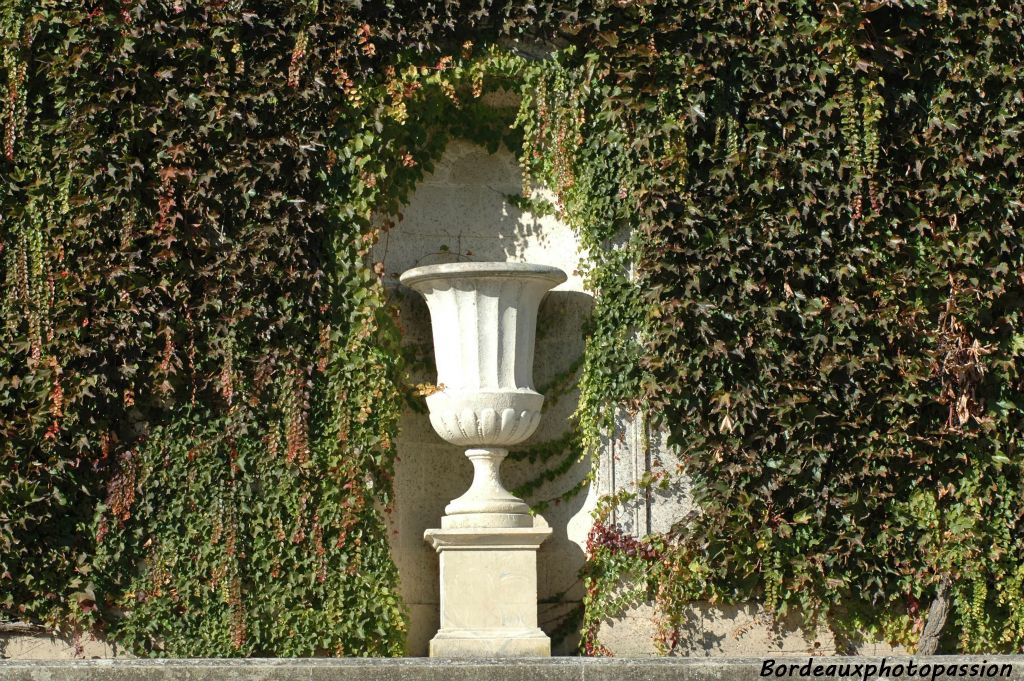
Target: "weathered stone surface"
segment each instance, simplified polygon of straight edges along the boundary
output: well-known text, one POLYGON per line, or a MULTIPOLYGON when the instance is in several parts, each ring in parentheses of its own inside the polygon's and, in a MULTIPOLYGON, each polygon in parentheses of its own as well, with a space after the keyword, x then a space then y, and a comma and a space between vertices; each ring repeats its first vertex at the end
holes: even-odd
POLYGON ((0 659, 41 660, 116 658, 133 657, 118 645, 86 633, 77 638, 67 635, 56 635, 35 632, 24 634, 16 633, 0 634, 0 659))
POLYGON ((537 611, 537 548, 552 532, 545 524, 539 522, 534 528, 466 529, 432 529, 426 531, 425 538, 438 551, 440 563, 440 627, 429 648, 431 657, 473 657, 538 656, 550 655, 550 640, 538 627, 537 611))
POLYGON ((463 632, 441 630, 430 642, 430 657, 435 658, 484 658, 497 657, 504 658, 527 657, 534 658, 550 656, 550 639, 538 628, 517 631, 505 629, 497 631, 492 634, 484 630, 478 630, 463 632))
MULTIPOLYGON (((0 681, 167 681, 183 679, 194 681, 750 681, 763 678, 778 679, 818 678, 851 681, 873 681, 878 678, 922 678, 918 676, 879 675, 877 671, 883 661, 891 668, 900 663, 906 667, 911 660, 919 667, 941 665, 944 670, 977 664, 997 671, 991 676, 940 673, 934 679, 995 678, 1010 681, 1024 681, 1024 655, 991 656, 874 657, 813 657, 810 676, 795 674, 761 676, 765 658, 681 658, 673 659, 561 658, 451 659, 431 658, 373 659, 126 660, 48 661, 0 661, 0 681), (832 672, 813 677, 813 665, 822 665, 823 672, 834 666, 832 672), (1004 665, 1009 665, 1009 676, 999 674, 1004 665)), ((785 660, 802 667, 809 658, 785 660)))
POLYGON ((549 665, 540 660, 489 660, 475 661, 414 659, 322 659, 300 660, 274 659, 226 660, 169 660, 125 661, 97 660, 66 662, 0 662, 0 681, 325 681, 478 681, 489 678, 499 678, 511 681, 574 681, 581 678, 578 667, 570 665, 549 665))
POLYGON ((500 478, 500 465, 508 453, 506 447, 524 442, 539 426, 544 397, 533 389, 533 364, 538 310, 542 299, 550 289, 566 281, 565 273, 551 266, 509 262, 466 262, 422 266, 405 271, 399 281, 424 296, 430 311, 434 355, 437 371, 436 390, 426 397, 432 428, 448 443, 469 448, 465 453, 475 467, 471 488, 446 506, 444 527, 532 527, 529 506, 506 490, 500 478))
MULTIPOLYGON (((840 650, 834 637, 824 620, 813 635, 801 627, 801 618, 795 613, 782 621, 772 618, 757 604, 729 605, 694 602, 686 605, 675 655, 725 658, 764 655, 792 657, 846 653, 871 656, 892 655, 906 655, 911 651, 891 646, 884 642, 862 641, 853 649, 840 650)), ((619 657, 657 657, 656 643, 658 614, 652 602, 636 603, 614 619, 602 623, 598 635, 601 642, 619 657)))

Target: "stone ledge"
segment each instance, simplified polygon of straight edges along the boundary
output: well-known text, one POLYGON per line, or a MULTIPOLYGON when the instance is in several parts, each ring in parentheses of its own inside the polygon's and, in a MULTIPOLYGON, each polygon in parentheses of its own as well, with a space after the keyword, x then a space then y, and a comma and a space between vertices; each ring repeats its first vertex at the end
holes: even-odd
MULTIPOLYGON (((763 678, 778 679, 803 679, 800 675, 760 677, 764 659, 773 659, 779 664, 805 664, 808 657, 787 656, 775 658, 669 658, 647 659, 605 658, 538 658, 459 660, 419 658, 369 659, 237 659, 32 661, 0 661, 0 681, 149 681, 179 679, 194 681, 480 681, 493 679, 499 681, 750 681, 763 678)), ((942 665, 947 668, 954 665, 991 664, 1012 666, 1010 676, 975 677, 940 675, 936 679, 992 678, 1024 681, 1024 655, 1000 656, 982 656, 885 657, 887 664, 942 665)), ((813 665, 880 665, 882 657, 815 657, 813 665)), ((840 676, 836 674, 809 678, 843 679, 847 681, 873 681, 878 675, 840 676)), ((909 677, 903 674, 902 679, 927 679, 932 677, 909 677)))

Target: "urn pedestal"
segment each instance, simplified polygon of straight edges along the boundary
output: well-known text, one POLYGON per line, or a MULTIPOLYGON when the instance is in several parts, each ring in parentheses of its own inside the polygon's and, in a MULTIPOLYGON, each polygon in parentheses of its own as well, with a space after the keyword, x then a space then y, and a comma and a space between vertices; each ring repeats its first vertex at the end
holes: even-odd
POLYGON ((506 490, 500 478, 500 465, 510 447, 527 439, 538 427, 544 398, 533 388, 532 369, 538 307, 546 292, 567 278, 558 268, 520 263, 458 263, 415 268, 404 273, 399 280, 425 297, 430 313, 439 389, 426 398, 432 427, 445 441, 463 447, 474 468, 474 479, 468 491, 447 505, 440 529, 426 530, 424 538, 438 551, 440 563, 440 629, 430 644, 431 657, 550 656, 550 639, 537 627, 537 548, 552 532, 543 518, 533 516, 525 503, 506 490))
POLYGON ((463 528, 426 530, 425 539, 438 551, 440 567, 440 629, 429 644, 430 657, 509 657, 518 656, 545 657, 551 655, 550 639, 537 625, 537 549, 552 531, 542 521, 536 528, 463 528))

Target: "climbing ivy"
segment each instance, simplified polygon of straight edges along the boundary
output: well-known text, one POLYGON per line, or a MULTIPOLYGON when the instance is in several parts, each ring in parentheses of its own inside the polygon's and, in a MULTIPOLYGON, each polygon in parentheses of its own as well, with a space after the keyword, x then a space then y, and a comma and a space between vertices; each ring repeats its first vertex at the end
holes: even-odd
POLYGON ((579 21, 576 43, 534 77, 525 161, 558 193, 560 205, 590 248, 590 276, 599 300, 581 383, 579 420, 590 452, 613 431, 610 404, 633 409, 666 429, 698 510, 665 533, 631 538, 609 522, 615 505, 678 474, 670 461, 657 462, 638 490, 625 490, 600 505, 588 550, 585 650, 600 654, 599 623, 639 599, 656 601, 664 651, 676 648, 690 602, 761 602, 772 617, 797 614, 811 630, 826 620, 846 647, 867 634, 914 646, 934 601, 952 601, 944 646, 965 651, 1020 650, 1024 643, 1022 462, 1022 344, 1021 135, 1024 123, 1020 11, 995 3, 707 2, 619 3, 596 22, 579 21))
POLYGON ((516 150, 532 179, 555 192, 554 208, 579 234, 588 254, 584 275, 597 301, 580 372, 575 433, 518 455, 543 465, 527 494, 614 438, 615 414, 632 411, 667 431, 681 466, 658 460, 641 485, 656 486, 684 474, 698 511, 657 536, 629 537, 610 523, 610 511, 638 489, 602 501, 588 548, 584 651, 600 654, 599 623, 632 602, 654 598, 666 653, 678 642, 688 602, 760 602, 776 617, 798 612, 809 626, 827 620, 845 642, 867 632, 914 645, 933 600, 953 602, 946 645, 965 651, 1020 650, 1024 642, 1024 477, 1021 464, 1024 246, 1021 241, 1022 16, 1011 2, 721 0, 518 3, 404 3, 1 0, 3 156, 0 160, 0 462, 0 614, 56 626, 105 628, 137 653, 159 655, 396 654, 402 649, 403 616, 380 513, 389 504, 397 412, 406 394, 398 330, 368 249, 399 218, 404 197, 455 135, 516 150), (519 113, 485 107, 480 96, 493 88, 520 92, 519 113))
POLYGON ((470 28, 498 32, 485 16, 450 27, 443 13, 408 22, 408 10, 357 11, 346 3, 76 3, 11 1, 2 4, 5 154, 1 164, 3 327, 0 360, 0 448, 5 473, 0 492, 0 614, 74 632, 95 626, 140 655, 394 655, 403 652, 405 622, 381 512, 390 505, 397 418, 404 384, 397 325, 369 254, 372 244, 397 218, 406 194, 455 135, 490 146, 517 145, 510 112, 481 105, 484 92, 505 87, 519 59, 469 42, 470 28), (405 50, 428 39, 448 49, 405 50))

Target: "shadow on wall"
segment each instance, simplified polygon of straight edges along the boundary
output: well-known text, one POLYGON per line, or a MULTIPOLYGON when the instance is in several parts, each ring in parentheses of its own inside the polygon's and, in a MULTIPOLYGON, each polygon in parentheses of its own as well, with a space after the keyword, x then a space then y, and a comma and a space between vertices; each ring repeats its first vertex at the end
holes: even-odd
POLYGON ((403 271, 418 266, 460 261, 499 261, 528 262, 562 267, 571 278, 559 290, 582 290, 582 283, 575 273, 580 257, 577 239, 569 227, 552 216, 534 216, 509 202, 509 197, 521 196, 523 188, 522 176, 516 158, 507 149, 491 154, 481 147, 464 141, 453 141, 431 173, 421 181, 402 212, 403 218, 398 225, 382 235, 371 254, 373 261, 383 263, 386 283, 395 284, 403 271))
MULTIPOLYGON (((550 501, 541 513, 551 526, 554 534, 541 546, 538 556, 539 624, 546 632, 553 633, 578 608, 585 592, 578 574, 584 563, 584 548, 591 525, 587 488, 564 500, 560 496, 583 482, 591 472, 591 459, 586 455, 581 461, 573 461, 571 468, 538 488, 525 500, 533 506, 550 501)), ((538 390, 546 395, 544 414, 538 431, 522 447, 527 448, 563 437, 571 429, 571 418, 578 405, 578 394, 573 376, 568 374, 584 350, 583 330, 593 310, 593 296, 573 291, 553 291, 543 301, 538 318, 538 334, 535 362, 535 380, 538 390), (561 394, 555 385, 569 379, 571 389, 561 394)), ((574 454, 568 449, 543 462, 511 461, 502 468, 510 489, 541 476, 546 471, 554 469, 574 454)), ((573 654, 578 648, 578 625, 564 631, 564 640, 552 640, 555 654, 573 654)))
MULTIPOLYGON (((583 329, 593 309, 593 298, 583 290, 577 273, 581 251, 571 228, 551 216, 535 217, 508 203, 507 195, 518 195, 523 187, 515 158, 507 150, 493 154, 466 142, 454 142, 413 194, 400 223, 383 236, 372 252, 373 260, 384 264, 386 288, 399 307, 405 352, 413 383, 436 382, 429 313, 421 296, 397 284, 398 275, 411 267, 455 261, 501 261, 528 262, 558 266, 571 276, 567 282, 548 294, 540 307, 534 369, 534 386, 547 397, 539 429, 518 451, 564 437, 579 400, 571 370, 583 351, 583 329)), ((401 420, 395 476, 395 504, 390 520, 392 550, 400 573, 402 593, 410 614, 407 654, 423 656, 439 625, 438 557, 422 538, 425 529, 438 527, 446 504, 469 488, 473 469, 462 450, 443 441, 431 428, 426 413, 407 406, 401 420)), ((583 592, 578 574, 584 559, 583 549, 590 524, 587 489, 578 495, 549 505, 542 514, 554 530, 538 554, 539 625, 551 634, 578 608, 583 592)), ((568 471, 536 487, 525 500, 532 505, 556 498, 585 479, 590 471, 590 459, 573 463, 568 471)), ((509 490, 535 479, 570 456, 568 450, 546 461, 508 460, 501 469, 509 490)), ((577 647, 576 627, 568 627, 569 635, 553 642, 554 654, 573 654, 577 647)))

